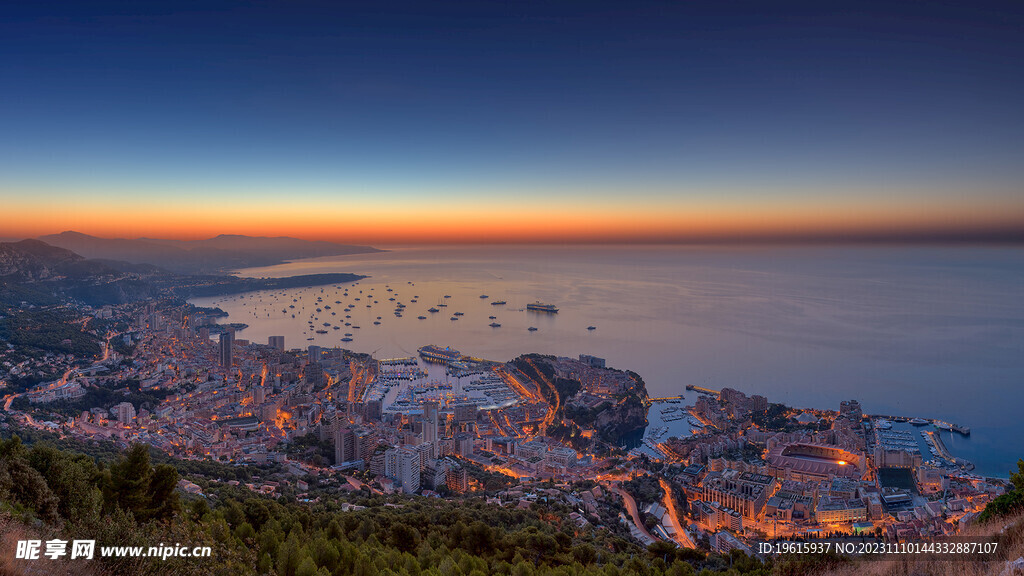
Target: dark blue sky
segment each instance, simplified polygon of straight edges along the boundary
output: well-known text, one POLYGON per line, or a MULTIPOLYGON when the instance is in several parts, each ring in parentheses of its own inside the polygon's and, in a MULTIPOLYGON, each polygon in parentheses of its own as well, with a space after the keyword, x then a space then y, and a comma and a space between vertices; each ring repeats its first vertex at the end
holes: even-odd
POLYGON ((624 194, 645 205, 723 211, 750 202, 783 207, 813 204, 823 210, 855 203, 894 202, 892 210, 972 201, 986 209, 1023 215, 1024 151, 1024 3, 908 2, 855 3, 683 2, 207 2, 28 2, 0 10, 0 197, 24 197, 27 191, 52 200, 92 194, 106 206, 133 196, 166 199, 269 198, 286 191, 298 200, 366 203, 368 194, 384 205, 430 199, 474 204, 483 196, 512 195, 529 201, 596 202, 613 211, 624 194))

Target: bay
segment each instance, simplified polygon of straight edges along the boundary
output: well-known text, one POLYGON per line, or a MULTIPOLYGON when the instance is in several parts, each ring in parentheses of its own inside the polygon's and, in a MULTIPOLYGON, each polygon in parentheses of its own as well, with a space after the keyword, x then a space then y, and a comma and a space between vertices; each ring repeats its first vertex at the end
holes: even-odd
POLYGON ((265 344, 270 335, 285 335, 287 347, 340 346, 381 358, 414 355, 423 344, 451 346, 473 356, 503 361, 530 352, 571 356, 589 354, 605 358, 610 366, 640 373, 653 397, 684 394, 687 383, 712 388, 730 387, 794 406, 838 409, 841 399, 859 399, 867 413, 936 418, 972 427, 971 437, 943 435, 950 450, 976 464, 978 473, 1003 477, 1024 453, 1024 303, 1024 251, 1017 247, 863 246, 684 247, 680 246, 416 246, 391 248, 383 253, 312 259, 238 271, 243 276, 276 277, 329 272, 350 272, 370 276, 359 283, 192 300, 196 305, 221 307, 231 315, 225 321, 250 324, 238 337, 265 344), (556 305, 558 314, 527 312, 525 306, 535 300, 556 305), (312 313, 318 330, 328 321, 327 335, 308 330, 312 313), (398 301, 406 305, 401 318, 393 315, 398 301), (343 333, 352 333, 352 342, 340 342, 343 333), (426 310, 446 302, 435 314, 426 310))

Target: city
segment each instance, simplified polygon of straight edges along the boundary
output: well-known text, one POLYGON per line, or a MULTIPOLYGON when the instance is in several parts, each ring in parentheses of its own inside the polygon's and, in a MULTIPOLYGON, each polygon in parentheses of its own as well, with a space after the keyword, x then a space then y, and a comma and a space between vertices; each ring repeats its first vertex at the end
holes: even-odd
MULTIPOLYGON (((455 350, 426 344, 417 357, 380 359, 339 348, 287 348, 283 336, 272 336, 266 345, 238 338, 232 325, 215 324, 213 311, 170 301, 82 309, 81 326, 95 325, 101 351, 92 362, 70 354, 46 358, 46 364, 64 371, 59 378, 4 397, 6 427, 36 428, 87 442, 107 439, 124 448, 141 442, 181 459, 209 459, 234 465, 279 463, 274 479, 245 485, 252 491, 278 498, 282 485, 293 486, 298 500, 312 502, 366 486, 373 493, 450 497, 478 493, 497 506, 527 506, 556 501, 574 510, 569 517, 580 526, 626 531, 644 546, 660 541, 722 553, 737 549, 755 557, 761 543, 774 539, 816 539, 858 534, 886 542, 907 542, 952 536, 973 523, 989 502, 1009 489, 1007 483, 971 474, 970 463, 950 457, 934 433, 920 432, 933 454, 925 458, 914 434, 927 422, 898 417, 867 416, 858 401, 844 401, 838 411, 793 409, 728 388, 716 391, 690 385, 685 396, 651 399, 637 375, 605 367, 605 360, 583 354, 578 359, 528 355, 505 363, 466 356, 455 350), (646 429, 648 406, 667 420, 687 418, 692 436, 662 438, 665 429, 654 429, 629 451, 620 446, 627 434, 646 429), (895 430, 894 423, 914 427, 914 431, 895 430), (94 407, 81 403, 103 399, 94 407)), ((34 361, 2 362, 4 379, 32 373, 34 361)), ((203 496, 198 485, 183 477, 178 487, 192 496, 203 496)))

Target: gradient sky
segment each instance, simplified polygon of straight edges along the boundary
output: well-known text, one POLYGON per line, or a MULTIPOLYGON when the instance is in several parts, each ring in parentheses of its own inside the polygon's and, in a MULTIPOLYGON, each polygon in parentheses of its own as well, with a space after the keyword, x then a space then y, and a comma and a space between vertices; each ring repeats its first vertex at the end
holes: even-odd
POLYGON ((599 2, 223 2, 28 2, 0 7, 0 237, 32 236, 70 229, 103 236, 202 237, 226 232, 361 242, 580 240, 656 241, 793 237, 1024 238, 1024 3, 1018 2, 599 2))

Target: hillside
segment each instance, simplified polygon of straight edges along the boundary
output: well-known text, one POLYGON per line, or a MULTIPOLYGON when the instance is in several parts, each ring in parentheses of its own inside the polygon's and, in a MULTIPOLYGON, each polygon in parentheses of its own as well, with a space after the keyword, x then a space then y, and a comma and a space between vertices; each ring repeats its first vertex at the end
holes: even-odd
POLYGON ((309 241, 285 237, 270 238, 235 235, 222 235, 205 240, 185 241, 142 238, 137 239, 101 238, 73 231, 68 231, 58 234, 42 236, 38 239, 51 245, 67 249, 90 259, 116 260, 134 264, 149 264, 180 274, 199 274, 220 273, 235 269, 278 264, 285 261, 304 258, 378 252, 376 248, 317 241, 309 241))
POLYGON ((162 296, 185 298, 228 294, 272 288, 277 289, 357 281, 362 276, 344 273, 309 275, 280 278, 242 278, 221 274, 192 275, 175 273, 153 265, 111 260, 88 259, 68 249, 52 246, 37 239, 10 243, 0 243, 0 310, 23 305, 46 306, 71 300, 94 306, 118 304, 162 296))

